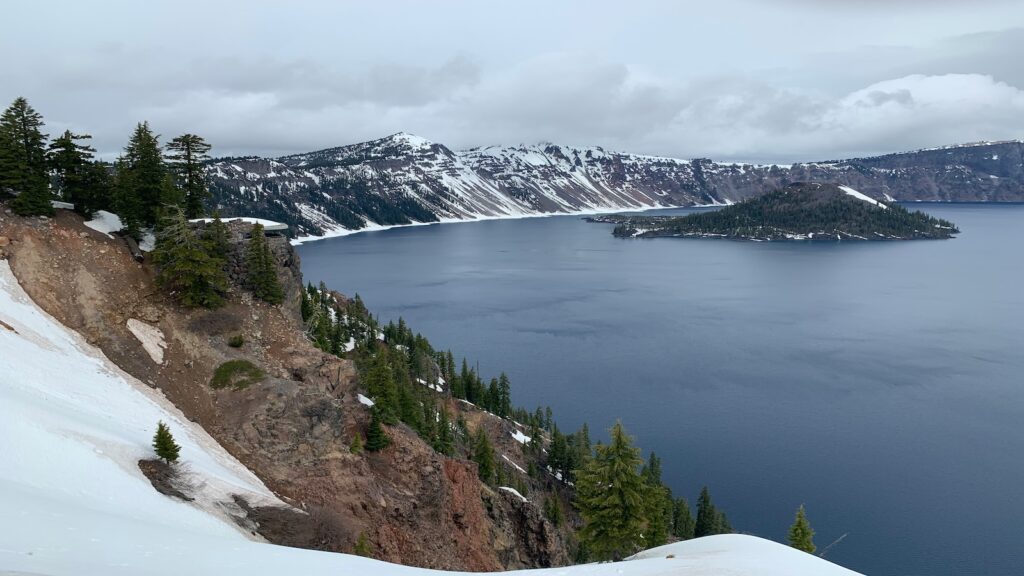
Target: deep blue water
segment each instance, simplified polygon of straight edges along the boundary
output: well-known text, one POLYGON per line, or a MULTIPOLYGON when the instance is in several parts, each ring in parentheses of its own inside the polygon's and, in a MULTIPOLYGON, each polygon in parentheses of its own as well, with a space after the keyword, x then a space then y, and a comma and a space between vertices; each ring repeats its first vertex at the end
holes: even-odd
POLYGON ((611 237, 610 226, 564 217, 427 226, 368 233, 301 246, 305 277, 349 294, 358 292, 382 320, 404 318, 435 345, 478 362, 486 377, 504 369, 512 379, 515 403, 528 407, 551 405, 562 429, 574 429, 586 420, 595 431, 621 418, 640 446, 664 457, 666 482, 693 503, 704 483, 738 530, 782 541, 797 506, 805 503, 820 549, 847 533, 827 554, 828 559, 873 576, 1024 575, 1024 205, 921 205, 917 207, 957 223, 963 232, 954 240, 875 243, 764 243, 679 239, 623 240, 611 237))

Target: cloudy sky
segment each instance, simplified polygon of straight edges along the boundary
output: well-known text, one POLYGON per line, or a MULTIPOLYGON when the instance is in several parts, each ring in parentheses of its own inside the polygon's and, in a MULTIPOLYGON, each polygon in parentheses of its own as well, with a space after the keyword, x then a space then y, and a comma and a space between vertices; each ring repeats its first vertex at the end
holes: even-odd
POLYGON ((189 131, 205 136, 218 155, 292 153, 363 141, 402 130, 458 148, 547 141, 677 157, 782 162, 845 157, 972 141, 1024 138, 1024 2, 1010 0, 718 0, 714 2, 582 1, 273 1, 38 1, 4 5, 5 30, 0 37, 0 102, 24 95, 44 116, 51 134, 68 128, 93 134, 95 146, 108 157, 117 154, 135 123, 146 119, 165 139, 189 131))

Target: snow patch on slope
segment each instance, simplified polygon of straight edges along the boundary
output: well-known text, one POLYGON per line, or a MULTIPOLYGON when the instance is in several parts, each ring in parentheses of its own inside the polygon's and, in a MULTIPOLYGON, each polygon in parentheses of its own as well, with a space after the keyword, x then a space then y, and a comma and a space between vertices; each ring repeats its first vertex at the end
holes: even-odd
POLYGON ((164 350, 167 346, 162 332, 158 327, 147 324, 136 319, 132 318, 127 321, 127 327, 132 334, 139 340, 145 350, 156 364, 162 364, 163 360, 164 350))
POLYGON ((84 223, 87 227, 110 236, 112 232, 120 231, 124 226, 119 216, 110 212, 103 210, 99 210, 94 215, 92 219, 84 223))
POLYGON ((886 205, 858 191, 846 186, 838 186, 838 188, 848 195, 882 208, 885 209, 889 209, 886 205))

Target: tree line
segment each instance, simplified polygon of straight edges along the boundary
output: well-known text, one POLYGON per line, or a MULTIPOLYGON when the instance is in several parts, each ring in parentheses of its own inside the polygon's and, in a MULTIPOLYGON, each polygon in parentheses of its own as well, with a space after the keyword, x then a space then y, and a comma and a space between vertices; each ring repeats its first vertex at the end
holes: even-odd
MULTIPOLYGON (((10 207, 21 216, 53 216, 55 199, 71 203, 74 211, 89 219, 102 209, 118 215, 125 234, 139 241, 147 229, 155 233, 156 245, 152 255, 158 270, 157 283, 184 306, 214 308, 223 305, 229 282, 226 270, 231 248, 226 227, 218 217, 199 234, 189 220, 203 217, 210 196, 205 169, 211 147, 201 136, 189 133, 178 136, 163 146, 146 121, 138 123, 121 154, 112 164, 95 159, 95 149, 88 145, 91 135, 66 131, 51 141, 43 131, 43 117, 21 96, 0 115, 0 195, 14 196, 10 207)), ((277 267, 260 223, 252 226, 244 260, 246 268, 245 286, 258 298, 275 305, 283 300, 283 291, 277 277, 277 267)))
POLYGON ((204 164, 209 158, 210 145, 196 134, 184 134, 173 139, 163 148, 146 121, 137 125, 121 155, 112 164, 95 159, 95 149, 87 144, 92 136, 66 130, 51 141, 43 131, 43 117, 22 97, 17 97, 0 117, 0 193, 13 196, 12 209, 22 216, 51 216, 54 212, 52 200, 60 200, 74 204, 74 210, 89 219, 100 209, 118 213, 129 234, 138 239, 142 229, 156 227, 168 206, 180 206, 188 219, 203 217, 209 192, 206 181, 204 164))

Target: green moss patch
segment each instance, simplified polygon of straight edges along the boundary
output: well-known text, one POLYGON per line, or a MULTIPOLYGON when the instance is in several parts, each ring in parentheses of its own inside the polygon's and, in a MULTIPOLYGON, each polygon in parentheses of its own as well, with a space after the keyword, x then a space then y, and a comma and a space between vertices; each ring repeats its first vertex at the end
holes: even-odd
POLYGON ((260 369, 247 360, 231 360, 220 365, 215 371, 210 383, 211 387, 215 389, 221 389, 230 387, 236 390, 241 390, 260 382, 265 378, 265 373, 260 369))

